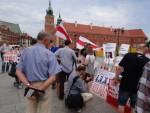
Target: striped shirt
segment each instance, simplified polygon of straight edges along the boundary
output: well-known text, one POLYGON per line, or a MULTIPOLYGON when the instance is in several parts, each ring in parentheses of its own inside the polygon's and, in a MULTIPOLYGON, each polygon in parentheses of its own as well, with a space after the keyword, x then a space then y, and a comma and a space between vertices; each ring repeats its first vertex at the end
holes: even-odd
POLYGON ((137 100, 137 104, 136 109, 137 113, 150 113, 150 62, 149 62, 145 65, 143 74, 140 80, 139 88, 138 93, 137 100))

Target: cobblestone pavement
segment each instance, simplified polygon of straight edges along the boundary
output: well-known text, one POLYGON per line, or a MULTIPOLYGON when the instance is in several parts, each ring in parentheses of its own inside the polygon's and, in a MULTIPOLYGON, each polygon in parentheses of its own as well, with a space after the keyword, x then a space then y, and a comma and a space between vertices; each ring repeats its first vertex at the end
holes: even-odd
MULTIPOLYGON (((23 90, 14 88, 13 85, 13 78, 10 77, 6 74, 0 74, 0 113, 25 113, 25 104, 23 94, 23 90)), ((87 102, 85 109, 84 107, 81 113, 116 113, 116 110, 101 99, 98 97, 94 96, 93 100, 91 100, 88 104, 87 102)), ((65 108, 64 103, 63 101, 58 100, 56 96, 56 92, 55 90, 51 90, 51 96, 50 113, 74 113, 74 112, 69 110, 65 108)))
MULTIPOLYGON (((5 73, 6 74, 0 74, 0 113, 25 113, 25 103, 23 95, 23 90, 19 89, 17 89, 14 87, 13 86, 14 79, 10 77, 5 73)), ((85 109, 84 107, 81 113, 117 113, 116 109, 107 104, 106 102, 98 97, 94 96, 94 97, 88 104, 87 102, 85 109)), ((51 96, 50 113, 76 113, 65 108, 64 103, 64 101, 59 101, 56 95, 56 91, 55 90, 51 90, 51 96)), ((1 67, 1 58, 0 60, 0 67, 1 67)), ((0 72, 1 72, 1 68, 0 68, 0 72)))

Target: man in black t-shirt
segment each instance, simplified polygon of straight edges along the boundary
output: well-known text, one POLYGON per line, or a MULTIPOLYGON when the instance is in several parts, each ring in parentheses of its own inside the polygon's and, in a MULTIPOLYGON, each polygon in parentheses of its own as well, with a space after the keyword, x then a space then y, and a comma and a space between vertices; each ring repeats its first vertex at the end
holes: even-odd
POLYGON ((130 98, 130 104, 133 109, 132 110, 133 113, 134 113, 135 104, 136 104, 137 89, 140 77, 141 77, 143 70, 144 65, 150 60, 144 55, 141 51, 140 53, 130 53, 126 54, 119 64, 119 66, 116 71, 116 81, 121 73, 122 77, 122 78, 120 82, 119 94, 118 101, 119 107, 119 111, 120 113, 124 113, 124 107, 126 104, 128 99, 130 98))

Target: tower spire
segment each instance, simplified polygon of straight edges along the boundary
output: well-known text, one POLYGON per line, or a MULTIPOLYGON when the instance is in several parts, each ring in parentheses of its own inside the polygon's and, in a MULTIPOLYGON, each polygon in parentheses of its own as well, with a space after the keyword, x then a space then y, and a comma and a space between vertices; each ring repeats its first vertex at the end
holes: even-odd
POLYGON ((59 18, 61 18, 61 15, 59 11, 59 18))
POLYGON ((49 6, 47 10, 46 9, 47 15, 54 16, 53 14, 53 10, 51 4, 51 0, 49 0, 49 6))
POLYGON ((51 0, 49 0, 49 8, 51 8, 51 0))
POLYGON ((59 11, 59 17, 57 19, 57 25, 59 25, 62 21, 61 15, 59 11))

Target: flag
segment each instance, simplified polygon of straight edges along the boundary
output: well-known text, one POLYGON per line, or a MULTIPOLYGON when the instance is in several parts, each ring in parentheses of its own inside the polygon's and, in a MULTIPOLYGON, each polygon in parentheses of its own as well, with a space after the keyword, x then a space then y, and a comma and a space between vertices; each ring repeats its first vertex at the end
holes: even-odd
POLYGON ((66 30, 63 25, 63 23, 60 23, 56 28, 56 34, 54 34, 58 37, 63 39, 64 40, 68 40, 72 41, 71 38, 66 31, 66 30))
POLYGON ((94 49, 98 47, 98 46, 86 38, 81 36, 80 35, 78 42, 77 40, 76 47, 79 49, 83 49, 85 44, 88 43, 92 45, 90 46, 94 49))

